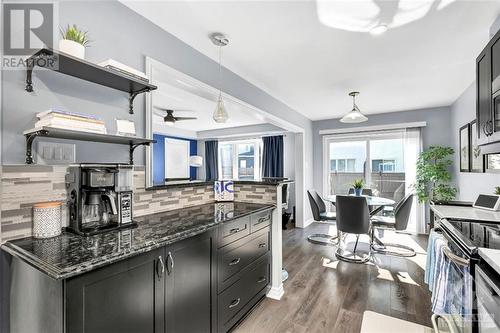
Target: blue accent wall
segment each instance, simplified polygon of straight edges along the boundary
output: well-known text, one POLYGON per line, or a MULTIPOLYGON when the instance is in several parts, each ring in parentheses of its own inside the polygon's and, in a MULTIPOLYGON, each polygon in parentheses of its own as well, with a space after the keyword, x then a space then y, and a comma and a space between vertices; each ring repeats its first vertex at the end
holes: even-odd
MULTIPOLYGON (((159 134, 153 134, 153 139, 157 141, 153 146, 153 184, 163 184, 165 177, 165 140, 166 138, 190 141, 190 156, 197 155, 197 140, 171 136, 167 136, 159 134)), ((191 180, 196 180, 197 176, 197 168, 193 167, 190 167, 190 176, 191 180)))

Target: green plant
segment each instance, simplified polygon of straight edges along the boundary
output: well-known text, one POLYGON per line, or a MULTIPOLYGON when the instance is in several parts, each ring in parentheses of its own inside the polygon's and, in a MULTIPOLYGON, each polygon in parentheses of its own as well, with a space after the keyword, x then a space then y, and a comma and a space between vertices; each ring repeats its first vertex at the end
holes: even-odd
POLYGON ((356 179, 353 183, 352 185, 354 189, 362 189, 364 187, 364 183, 363 179, 356 179))
POLYGON ((453 162, 451 158, 455 152, 451 147, 432 146, 427 150, 422 152, 417 160, 416 169, 416 183, 412 185, 415 190, 419 202, 425 202, 430 200, 443 201, 448 201, 455 198, 457 189, 449 184, 451 177, 449 169, 453 162))
POLYGON ((495 193, 496 195, 500 195, 500 186, 496 186, 498 187, 495 187, 495 193))
POLYGON ((91 41, 89 40, 88 36, 88 32, 86 31, 79 30, 76 25, 68 25, 65 29, 61 28, 60 27, 60 32, 63 39, 70 40, 78 43, 86 47, 88 47, 91 41))

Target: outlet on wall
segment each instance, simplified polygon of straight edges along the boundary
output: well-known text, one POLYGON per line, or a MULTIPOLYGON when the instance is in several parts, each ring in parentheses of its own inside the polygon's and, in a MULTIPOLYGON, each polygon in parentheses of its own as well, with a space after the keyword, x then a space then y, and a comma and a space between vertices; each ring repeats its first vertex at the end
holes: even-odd
POLYGON ((37 164, 54 165, 75 163, 75 144, 71 144, 39 141, 37 144, 36 157, 37 164))

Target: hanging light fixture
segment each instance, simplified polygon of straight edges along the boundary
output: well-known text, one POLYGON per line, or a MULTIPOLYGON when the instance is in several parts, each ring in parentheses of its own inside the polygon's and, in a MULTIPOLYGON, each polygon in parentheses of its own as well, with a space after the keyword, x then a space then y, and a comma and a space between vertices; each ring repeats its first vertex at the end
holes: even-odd
POLYGON ((214 45, 219 46, 219 94, 215 110, 213 116, 214 121, 218 123, 225 123, 229 117, 224 104, 222 97, 221 85, 222 85, 221 57, 221 53, 222 47, 229 44, 229 40, 224 34, 220 33, 214 33, 209 36, 214 45))
POLYGON ((364 122, 368 120, 368 118, 362 114, 355 102, 355 97, 360 93, 358 92, 350 92, 348 95, 353 97, 353 109, 348 113, 340 119, 340 122, 345 123, 359 123, 364 122))

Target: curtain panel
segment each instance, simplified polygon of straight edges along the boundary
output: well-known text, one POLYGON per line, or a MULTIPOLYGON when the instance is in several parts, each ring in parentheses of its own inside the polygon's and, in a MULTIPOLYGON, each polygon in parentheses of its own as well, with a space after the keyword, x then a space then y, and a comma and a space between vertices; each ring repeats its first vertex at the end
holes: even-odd
POLYGON ((205 141, 205 158, 206 162, 205 164, 206 176, 206 180, 218 180, 218 141, 205 141))
POLYGON ((283 137, 282 135, 278 136, 262 137, 263 142, 262 173, 262 177, 284 177, 284 151, 283 137))

